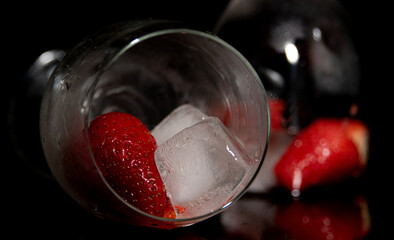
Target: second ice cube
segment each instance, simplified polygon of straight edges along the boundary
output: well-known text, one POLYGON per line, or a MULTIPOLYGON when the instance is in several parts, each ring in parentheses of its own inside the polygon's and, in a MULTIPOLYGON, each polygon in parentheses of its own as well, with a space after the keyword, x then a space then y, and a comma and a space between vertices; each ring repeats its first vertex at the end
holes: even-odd
POLYGON ((152 134, 155 138, 157 145, 159 145, 176 134, 182 130, 195 124, 205 119, 207 116, 203 113, 193 106, 189 104, 183 104, 174 110, 166 117, 152 130, 152 134))

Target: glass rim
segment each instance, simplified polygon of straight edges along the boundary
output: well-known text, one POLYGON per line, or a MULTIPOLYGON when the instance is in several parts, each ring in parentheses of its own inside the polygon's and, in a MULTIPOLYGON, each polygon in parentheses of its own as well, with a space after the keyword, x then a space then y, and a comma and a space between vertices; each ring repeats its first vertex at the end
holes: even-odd
MULTIPOLYGON (((99 79, 99 76, 115 63, 122 55, 136 45, 149 39, 161 36, 173 34, 188 34, 209 39, 224 47, 236 55, 248 69, 262 89, 264 101, 266 102, 265 110, 267 114, 267 137, 266 135, 264 150, 262 151, 260 159, 253 175, 241 191, 233 196, 230 201, 219 208, 200 216, 185 218, 173 219, 156 216, 143 211, 133 205, 122 198, 110 185, 102 174, 94 158, 91 148, 87 129, 90 123, 88 122, 90 111, 87 111, 85 126, 85 134, 91 158, 97 172, 104 183, 113 194, 115 196, 127 207, 146 217, 171 224, 173 222, 175 227, 177 223, 189 223, 181 226, 188 226, 204 220, 222 212, 228 207, 240 199, 246 192, 256 177, 260 170, 267 151, 270 135, 271 124, 270 121, 270 114, 267 95, 262 83, 257 73, 245 57, 237 50, 229 44, 217 36, 213 34, 193 29, 173 27, 154 31, 135 38, 123 47, 104 65, 102 70, 96 78, 93 88, 94 90, 99 79)), ((89 94, 91 95, 88 101, 88 106, 92 100, 93 94, 89 94)))

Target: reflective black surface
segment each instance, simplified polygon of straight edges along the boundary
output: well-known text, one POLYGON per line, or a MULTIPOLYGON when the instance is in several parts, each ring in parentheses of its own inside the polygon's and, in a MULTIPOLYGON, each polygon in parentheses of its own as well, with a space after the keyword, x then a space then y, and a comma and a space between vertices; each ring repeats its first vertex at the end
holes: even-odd
MULTIPOLYGON (((37 173, 21 158, 9 132, 7 123, 10 119, 10 102, 18 90, 27 70, 41 53, 56 48, 69 49, 81 40, 89 32, 118 21, 142 17, 163 18, 184 21, 202 30, 211 30, 228 1, 207 1, 159 2, 146 0, 143 4, 109 2, 104 5, 62 1, 54 5, 46 3, 25 5, 11 4, 10 13, 1 17, 3 24, 2 32, 3 60, 2 67, 3 75, 1 84, 3 108, 2 115, 3 136, 7 139, 1 145, 2 218, 6 221, 2 225, 3 234, 11 233, 13 238, 34 237, 53 239, 129 239, 146 235, 150 238, 187 239, 309 239, 292 228, 297 225, 299 230, 304 228, 303 224, 310 223, 311 229, 322 228, 326 225, 325 232, 338 232, 351 237, 346 239, 378 239, 383 236, 387 239, 392 238, 390 226, 394 224, 392 201, 390 201, 393 180, 390 166, 393 159, 391 151, 393 140, 390 112, 392 103, 390 84, 392 79, 390 63, 390 28, 387 19, 390 15, 384 14, 388 7, 371 2, 356 3, 345 0, 341 1, 350 17, 355 48, 360 57, 360 72, 362 80, 362 110, 371 129, 371 151, 367 171, 361 179, 326 188, 316 189, 304 194, 300 199, 295 200, 282 190, 276 190, 270 193, 258 194, 249 193, 227 211, 213 218, 186 228, 171 230, 161 230, 141 228, 105 221, 92 216, 69 198, 54 180, 37 173)), ((34 117, 27 102, 25 121, 21 120, 15 127, 32 124, 34 117)), ((40 148, 29 153, 30 161, 44 162, 40 157, 40 148)), ((26 132, 26 139, 34 139, 33 133, 26 132)), ((323 235, 328 239, 332 235, 323 235)), ((301 232, 307 234, 307 229, 301 232)))

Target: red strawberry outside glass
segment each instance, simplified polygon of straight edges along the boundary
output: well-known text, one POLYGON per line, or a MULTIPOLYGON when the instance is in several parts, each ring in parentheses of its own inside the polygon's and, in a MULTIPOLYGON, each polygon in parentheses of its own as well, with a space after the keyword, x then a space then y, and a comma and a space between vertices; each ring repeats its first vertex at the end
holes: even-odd
MULTIPOLYGON (((58 65, 50 79, 42 102, 40 122, 40 129, 45 156, 52 172, 64 190, 82 206, 100 217, 137 225, 161 228, 172 228, 191 225, 219 213, 243 195, 261 167, 269 135, 269 121, 268 104, 264 89, 257 75, 249 63, 233 48, 213 35, 185 28, 177 23, 165 21, 147 20, 119 24, 92 35, 69 52, 58 65), (165 147, 173 143, 175 137, 156 143, 150 132, 154 130, 156 134, 166 129, 166 117, 176 109, 183 109, 184 106, 205 116, 202 121, 184 130, 192 136, 200 132, 215 132, 218 127, 221 135, 229 136, 230 143, 210 147, 210 154, 216 153, 216 148, 224 147, 230 158, 229 163, 212 164, 207 167, 194 163, 203 176, 207 173, 207 182, 191 169, 185 174, 179 176, 193 175, 194 179, 172 182, 171 172, 167 168, 164 181, 169 179, 171 184, 165 186, 158 180, 156 171, 149 161, 156 157, 152 153, 159 154, 162 162, 157 166, 160 171, 167 167, 165 147), (238 177, 236 187, 230 190, 231 196, 223 200, 220 206, 213 204, 210 211, 195 213, 191 206, 204 207, 197 205, 183 206, 171 205, 166 196, 178 197, 175 201, 188 202, 194 191, 189 185, 196 179, 196 189, 202 189, 214 179, 230 180, 223 171, 228 171, 238 177), (129 161, 133 156, 134 178, 129 180, 130 172, 126 171, 130 164, 112 161, 118 156, 120 161, 129 161), (138 198, 127 191, 132 184, 142 194, 152 193, 138 198), (150 200, 150 206, 138 203, 150 200), (143 178, 147 181, 135 181, 143 178)), ((194 151, 179 151, 177 156, 196 155, 201 148, 188 143, 189 136, 183 135, 176 138, 194 151)), ((204 142, 206 137, 199 136, 195 142, 204 142)), ((172 167, 176 167, 184 163, 175 161, 172 167)))

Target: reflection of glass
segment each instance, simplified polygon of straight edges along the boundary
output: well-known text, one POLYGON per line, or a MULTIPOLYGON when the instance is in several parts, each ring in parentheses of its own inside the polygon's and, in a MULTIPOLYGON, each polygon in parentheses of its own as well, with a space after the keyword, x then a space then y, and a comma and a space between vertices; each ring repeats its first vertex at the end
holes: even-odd
POLYGON ((343 189, 339 191, 344 191, 338 196, 338 189, 333 192, 328 189, 324 189, 329 192, 319 192, 319 196, 309 196, 298 200, 290 199, 281 194, 262 195, 256 194, 247 194, 239 201, 234 204, 231 208, 220 215, 223 232, 231 238, 244 239, 292 239, 296 240, 301 239, 305 240, 332 239, 363 239, 368 236, 371 229, 371 218, 367 200, 360 194, 343 189), (277 201, 279 197, 282 201, 277 201))
POLYGON ((66 55, 50 79, 42 104, 40 126, 44 151, 51 170, 66 192, 83 206, 99 216, 134 224, 166 228, 189 225, 207 218, 218 213, 242 195, 260 167, 267 143, 269 133, 268 106, 264 90, 256 73, 240 54, 227 44, 212 35, 182 28, 174 23, 152 20, 117 25, 87 39, 66 55), (150 130, 155 126, 171 111, 185 103, 193 105, 205 114, 218 117, 246 149, 248 155, 253 161, 249 162, 246 168, 246 172, 234 194, 223 206, 204 215, 185 219, 165 219, 149 215, 125 202, 106 184, 92 158, 87 140, 87 129, 91 120, 104 112, 115 111, 127 112, 139 118, 150 130))
POLYGON ((284 0, 232 0, 229 4, 220 19, 216 27, 215 33, 240 51, 251 63, 258 73, 267 91, 271 112, 271 141, 266 160, 258 181, 263 185, 256 187, 263 191, 276 184, 272 173, 272 168, 291 142, 292 138, 302 129, 318 118, 327 117, 353 117, 358 118, 359 78, 358 58, 353 45, 346 16, 339 3, 334 0, 315 1, 311 0, 294 1, 284 0))
POLYGON ((333 201, 321 200, 316 202, 300 201, 295 201, 278 209, 275 222, 277 228, 284 232, 292 239, 296 240, 301 239, 305 240, 328 239, 364 239, 370 230, 370 218, 367 203, 363 197, 356 197, 353 199, 341 199, 341 201, 333 201))
POLYGON ((269 199, 262 196, 255 197, 249 196, 245 196, 237 202, 227 211, 220 215, 221 223, 225 233, 229 235, 228 239, 251 239, 255 240, 266 239, 277 239, 275 238, 271 238, 269 234, 271 233, 275 223, 275 217, 277 209, 276 205, 272 203, 269 199))

